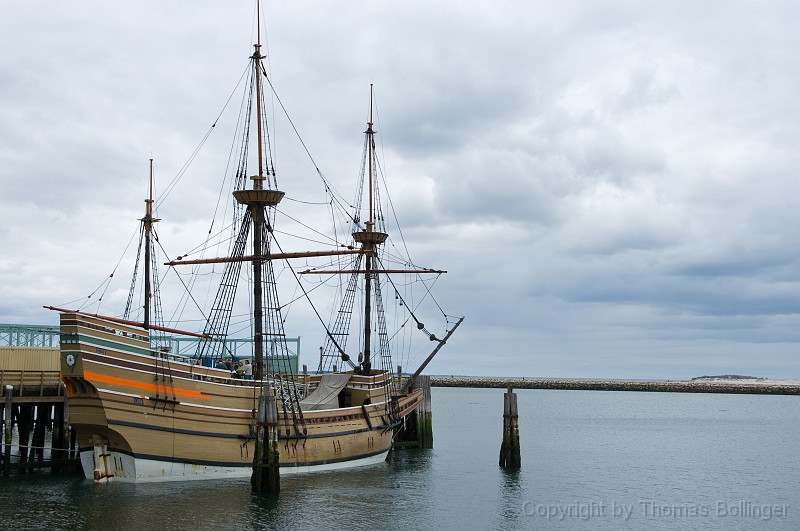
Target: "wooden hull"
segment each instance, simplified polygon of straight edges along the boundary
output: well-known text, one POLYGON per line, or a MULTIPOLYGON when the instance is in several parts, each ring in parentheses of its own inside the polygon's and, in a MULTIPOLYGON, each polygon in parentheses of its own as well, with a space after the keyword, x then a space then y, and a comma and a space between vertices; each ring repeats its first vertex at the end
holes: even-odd
MULTIPOLYGON (((256 432, 255 411, 261 394, 277 394, 272 384, 232 379, 227 371, 198 366, 150 351, 146 330, 67 312, 61 315, 61 351, 62 377, 67 387, 70 423, 77 434, 84 474, 96 480, 151 481, 247 477, 251 475, 256 432)), ((279 409, 279 448, 281 473, 311 472, 372 464, 384 460, 393 443, 393 431, 387 408, 391 375, 383 373, 371 377, 353 376, 343 391, 348 407, 304 412, 301 419, 279 409)), ((416 408, 421 398, 420 391, 397 397, 397 414, 402 418, 416 408)), ((313 388, 318 381, 311 378, 301 388, 313 388)))

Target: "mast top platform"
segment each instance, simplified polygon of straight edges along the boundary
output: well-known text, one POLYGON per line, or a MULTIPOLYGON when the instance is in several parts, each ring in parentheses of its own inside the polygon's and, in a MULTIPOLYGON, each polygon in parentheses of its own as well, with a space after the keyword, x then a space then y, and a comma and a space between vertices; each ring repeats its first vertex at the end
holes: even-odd
POLYGON ((355 241, 359 243, 365 244, 381 244, 385 242, 388 237, 387 233, 372 231, 364 230, 366 231, 354 232, 352 235, 355 241))
POLYGON ((281 201, 285 194, 284 192, 276 190, 260 189, 252 189, 248 190, 242 190, 234 191, 233 194, 237 201, 241 204, 249 206, 256 206, 260 205, 269 206, 275 206, 281 201))

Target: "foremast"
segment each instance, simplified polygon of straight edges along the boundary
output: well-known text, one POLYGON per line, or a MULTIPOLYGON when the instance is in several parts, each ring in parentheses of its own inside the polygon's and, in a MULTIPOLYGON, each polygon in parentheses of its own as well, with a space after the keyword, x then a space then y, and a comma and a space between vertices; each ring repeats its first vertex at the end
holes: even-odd
MULTIPOLYGON (((139 264, 143 249, 144 259, 143 278, 141 283, 142 297, 141 315, 142 319, 140 326, 146 330, 155 330, 164 332, 173 330, 165 327, 160 299, 160 289, 157 265, 157 257, 154 246, 157 237, 154 225, 161 220, 154 216, 154 166, 152 157, 149 162, 148 194, 145 200, 146 209, 144 217, 140 219, 141 227, 139 247, 127 301, 122 321, 130 321, 130 317, 134 310, 134 300, 137 289, 136 280, 139 264)), ((151 335, 151 348, 159 348, 158 342, 165 339, 163 335, 151 335)))
POLYGON ((145 201, 146 205, 146 212, 144 218, 141 219, 144 235, 145 255, 144 278, 143 328, 149 329, 151 324, 151 304, 153 296, 151 281, 152 277, 151 264, 155 265, 154 257, 152 251, 152 242, 153 224, 161 220, 153 218, 153 158, 149 159, 149 190, 148 197, 145 201))
MULTIPOLYGON (((146 208, 144 217, 140 219, 141 227, 139 245, 135 264, 126 305, 122 318, 83 311, 49 306, 44 306, 44 308, 63 313, 72 313, 89 317, 93 317, 125 325, 140 327, 146 330, 189 336, 204 339, 210 338, 206 335, 165 326, 161 308, 157 267, 157 258, 154 249, 153 240, 157 240, 153 224, 161 220, 153 216, 153 158, 149 162, 149 192, 146 200, 146 208), (142 321, 130 319, 134 310, 133 303, 136 291, 139 262, 142 257, 142 249, 144 249, 144 279, 142 283, 143 296, 142 311, 142 321)), ((150 334, 151 348, 154 338, 158 340, 165 340, 164 336, 154 336, 150 334)))

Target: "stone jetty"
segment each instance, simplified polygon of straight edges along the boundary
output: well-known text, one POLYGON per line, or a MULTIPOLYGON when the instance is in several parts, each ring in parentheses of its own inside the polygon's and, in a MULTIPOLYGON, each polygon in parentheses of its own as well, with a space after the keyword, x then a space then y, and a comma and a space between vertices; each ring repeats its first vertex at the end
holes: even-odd
POLYGON ((511 378, 450 376, 431 376, 431 387, 507 388, 511 386, 515 389, 550 389, 573 390, 622 391, 654 392, 710 393, 744 394, 800 395, 800 381, 757 379, 734 380, 698 379, 690 381, 633 381, 611 380, 511 378))

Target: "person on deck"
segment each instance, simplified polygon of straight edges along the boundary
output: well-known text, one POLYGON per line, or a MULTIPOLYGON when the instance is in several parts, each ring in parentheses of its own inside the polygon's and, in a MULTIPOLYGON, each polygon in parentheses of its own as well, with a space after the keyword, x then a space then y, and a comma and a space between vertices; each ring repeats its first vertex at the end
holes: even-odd
POLYGON ((244 360, 242 367, 242 374, 245 380, 252 380, 253 378, 253 373, 252 366, 249 361, 250 360, 244 360))

